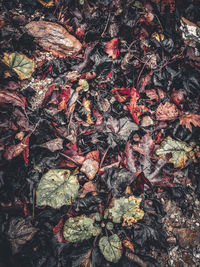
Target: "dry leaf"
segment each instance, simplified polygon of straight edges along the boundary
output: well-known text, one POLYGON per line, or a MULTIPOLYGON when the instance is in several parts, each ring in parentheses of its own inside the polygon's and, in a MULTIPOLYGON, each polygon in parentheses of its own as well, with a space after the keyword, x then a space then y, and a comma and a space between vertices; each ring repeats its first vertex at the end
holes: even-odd
POLYGON ((98 171, 99 167, 99 163, 97 161, 90 159, 88 159, 84 161, 82 166, 80 170, 84 173, 85 173, 87 177, 91 180, 94 179, 95 176, 98 171))
POLYGON ((177 109, 176 105, 175 105, 172 103, 167 102, 163 105, 161 102, 156 111, 156 119, 162 121, 164 121, 173 120, 177 118, 179 114, 179 110, 177 109))
POLYGON ((128 237, 122 241, 122 244, 131 251, 134 252, 134 247, 132 242, 130 238, 128 237))
POLYGON ((191 123, 192 124, 196 127, 200 127, 200 115, 192 113, 190 113, 188 114, 183 116, 179 118, 180 122, 180 124, 182 127, 186 127, 187 128, 192 132, 192 127, 191 123))
POLYGON ((82 46, 81 44, 75 37, 68 33, 68 31, 62 26, 56 23, 49 22, 45 21, 32 21, 25 26, 25 29, 29 35, 35 37, 35 41, 45 50, 50 51, 56 56, 64 56, 71 55, 75 53, 79 52, 82 46))
POLYGON ((115 38, 113 39, 109 42, 107 43, 105 47, 105 51, 108 55, 114 59, 116 59, 119 54, 118 43, 118 38, 115 38))

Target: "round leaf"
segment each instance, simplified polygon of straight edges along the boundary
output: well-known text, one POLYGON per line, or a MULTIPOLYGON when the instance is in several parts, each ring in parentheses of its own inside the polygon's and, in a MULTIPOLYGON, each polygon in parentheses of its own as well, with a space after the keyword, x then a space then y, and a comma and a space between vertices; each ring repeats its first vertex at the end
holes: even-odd
POLYGON ((47 172, 41 179, 36 192, 36 200, 37 206, 46 205, 50 206, 54 208, 59 208, 64 205, 70 205, 73 199, 74 200, 75 199, 78 193, 79 187, 77 176, 73 174, 71 174, 69 170, 59 169, 53 169, 47 172))
POLYGON ((116 263, 118 262, 122 255, 122 246, 120 238, 115 234, 109 237, 105 236, 102 237, 99 242, 99 247, 102 253, 106 260, 111 262, 116 263))
POLYGON ((134 223, 143 218, 144 214, 144 213, 139 207, 140 203, 142 199, 140 198, 136 198, 133 196, 131 196, 127 198, 123 197, 114 200, 114 205, 113 207, 109 209, 109 216, 113 221, 115 223, 121 223, 121 222, 123 218, 123 222, 122 225, 124 225, 127 221, 128 225, 130 225, 134 223))
POLYGON ((30 78, 35 68, 35 64, 33 60, 30 59, 24 55, 17 52, 15 52, 10 54, 4 53, 4 57, 2 61, 7 65, 13 69, 18 75, 21 80, 27 79, 30 78))
POLYGON ((101 232, 101 228, 99 227, 94 226, 93 223, 94 221, 90 218, 89 218, 84 215, 77 217, 72 217, 67 220, 64 226, 63 233, 64 238, 68 241, 71 242, 75 243, 77 242, 81 242, 90 238, 93 236, 96 236, 100 234, 101 232))

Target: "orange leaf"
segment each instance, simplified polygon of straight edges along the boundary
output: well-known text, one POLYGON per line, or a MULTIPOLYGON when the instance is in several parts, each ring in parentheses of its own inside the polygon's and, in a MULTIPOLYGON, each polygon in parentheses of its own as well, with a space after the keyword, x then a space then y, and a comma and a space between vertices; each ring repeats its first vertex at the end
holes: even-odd
POLYGON ((200 127, 200 115, 192 113, 190 113, 188 114, 183 116, 179 118, 180 122, 180 124, 182 127, 186 127, 187 128, 192 132, 192 127, 191 123, 192 124, 196 127, 200 127))
POLYGON ((125 247, 129 249, 130 251, 134 252, 134 247, 130 238, 127 237, 127 239, 123 240, 122 243, 124 246, 125 247))
POLYGON ((108 55, 114 59, 116 59, 119 54, 118 43, 118 38, 115 38, 113 39, 109 42, 107 43, 105 47, 105 51, 108 55))

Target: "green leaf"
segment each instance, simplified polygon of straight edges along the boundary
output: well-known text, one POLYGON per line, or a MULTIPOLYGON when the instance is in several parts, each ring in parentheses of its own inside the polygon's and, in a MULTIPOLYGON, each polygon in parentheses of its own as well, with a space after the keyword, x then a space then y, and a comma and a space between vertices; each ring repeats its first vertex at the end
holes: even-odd
POLYGON ((85 92, 89 90, 89 85, 87 81, 88 80, 80 79, 78 83, 78 84, 81 88, 84 92, 85 90, 85 92))
POLYGON ((127 198, 126 197, 122 197, 114 200, 114 204, 112 208, 109 209, 109 216, 115 224, 116 223, 121 223, 123 218, 123 221, 122 226, 124 226, 127 221, 128 225, 131 225, 144 217, 144 211, 139 208, 142 198, 136 198, 133 196, 131 196, 127 198))
POLYGON ((96 236, 100 234, 101 232, 101 228, 93 225, 93 219, 89 218, 84 215, 77 217, 72 217, 67 220, 64 226, 63 233, 64 238, 68 241, 71 242, 75 243, 77 242, 81 242, 90 238, 93 236, 96 236))
POLYGON ((164 156, 167 154, 171 153, 172 157, 170 158, 168 162, 171 163, 173 163, 175 168, 181 168, 185 167, 187 161, 189 158, 193 159, 193 161, 195 156, 193 151, 192 151, 194 147, 189 145, 186 143, 182 141, 178 141, 171 138, 172 137, 167 137, 162 143, 160 147, 155 151, 156 155, 163 157, 164 156))
POLYGON ((105 236, 101 237, 100 241, 99 242, 99 247, 102 253, 106 260, 111 262, 116 263, 118 262, 122 255, 122 244, 120 238, 115 234, 114 234, 109 237, 105 236))
POLYGON ((35 67, 35 62, 24 55, 17 52, 15 52, 10 54, 4 53, 4 57, 2 60, 5 64, 12 68, 18 75, 21 80, 27 79, 31 77, 31 75, 34 71, 35 67))
POLYGON ((77 195, 78 194, 79 186, 78 180, 76 175, 72 174, 69 170, 61 169, 50 169, 46 174, 45 173, 41 179, 36 192, 36 202, 37 206, 46 205, 50 206, 54 208, 59 208, 64 205, 70 205, 77 195))

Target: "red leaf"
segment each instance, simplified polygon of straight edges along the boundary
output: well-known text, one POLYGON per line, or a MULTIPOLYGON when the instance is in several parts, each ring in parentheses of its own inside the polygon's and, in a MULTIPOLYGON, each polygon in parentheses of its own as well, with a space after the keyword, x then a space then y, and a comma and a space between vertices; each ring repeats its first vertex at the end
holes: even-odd
POLYGON ((139 120, 138 115, 136 111, 136 106, 138 98, 139 100, 139 95, 137 91, 133 86, 131 89, 131 99, 129 105, 129 109, 132 116, 134 120, 137 124, 139 124, 139 120))
POLYGON ((115 38, 113 39, 109 42, 107 43, 105 47, 105 51, 108 55, 114 59, 116 59, 119 54, 118 43, 118 38, 115 38))
POLYGON ((29 155, 29 136, 28 134, 26 141, 27 146, 23 151, 23 157, 26 164, 28 165, 29 159, 28 161, 29 155))
POLYGON ((62 232, 63 226, 64 225, 63 218, 61 218, 57 225, 53 228, 53 233, 55 237, 56 237, 58 241, 62 243, 66 242, 66 241, 63 236, 62 232))
POLYGON ((99 156, 99 151, 97 150, 93 151, 92 151, 87 154, 85 158, 85 160, 89 159, 94 160, 98 162, 100 161, 99 156))

